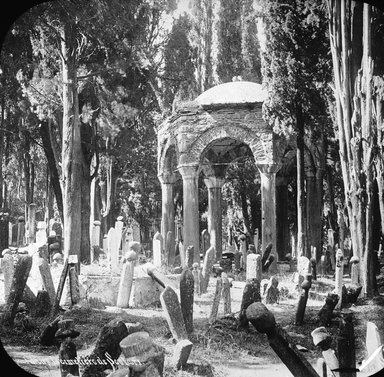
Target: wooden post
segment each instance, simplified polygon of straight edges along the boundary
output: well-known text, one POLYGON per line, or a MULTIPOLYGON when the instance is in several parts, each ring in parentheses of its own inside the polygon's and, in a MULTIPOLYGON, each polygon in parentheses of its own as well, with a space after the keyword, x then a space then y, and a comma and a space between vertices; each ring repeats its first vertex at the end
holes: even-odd
POLYGON ((267 335, 269 343, 272 348, 295 377, 319 377, 319 376, 308 361, 302 356, 285 331, 277 325, 273 313, 268 310, 265 305, 257 301, 249 306, 246 311, 246 315, 248 319, 256 329, 258 331, 267 335))

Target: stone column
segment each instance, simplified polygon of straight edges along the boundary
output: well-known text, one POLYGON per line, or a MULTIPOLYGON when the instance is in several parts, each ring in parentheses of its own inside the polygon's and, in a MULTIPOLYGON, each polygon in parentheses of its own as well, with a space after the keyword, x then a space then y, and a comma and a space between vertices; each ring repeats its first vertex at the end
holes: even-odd
POLYGON ((221 189, 224 183, 224 179, 220 177, 213 176, 203 179, 206 185, 208 190, 208 231, 210 235, 210 245, 215 247, 216 253, 216 260, 220 260, 222 256, 222 225, 221 202, 222 196, 221 189))
POLYGON ((161 183, 162 195, 162 210, 161 233, 165 241, 168 232, 170 231, 175 235, 175 220, 174 201, 173 203, 174 195, 174 189, 175 177, 170 174, 163 174, 158 177, 161 183))
POLYGON ((186 251, 188 246, 194 246, 194 262, 200 263, 200 251, 199 238, 200 234, 199 229, 198 195, 198 165, 186 165, 178 167, 183 179, 183 244, 186 251))
MULTIPOLYGON (((259 170, 261 179, 261 195, 262 231, 262 250, 264 250, 269 243, 272 243, 272 249, 271 254, 276 255, 276 184, 276 173, 278 169, 278 165, 263 165, 259 164, 257 166, 259 170)), ((276 270, 276 262, 272 262, 271 271, 276 270)))

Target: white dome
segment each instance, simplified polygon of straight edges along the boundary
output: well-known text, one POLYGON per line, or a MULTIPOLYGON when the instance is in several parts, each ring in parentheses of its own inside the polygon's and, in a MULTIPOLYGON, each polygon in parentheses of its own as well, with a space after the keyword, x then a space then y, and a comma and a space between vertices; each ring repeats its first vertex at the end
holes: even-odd
POLYGON ((218 85, 209 89, 196 98, 195 101, 199 103, 202 106, 214 105, 235 104, 262 103, 267 97, 267 92, 263 89, 261 84, 245 81, 236 81, 218 85))

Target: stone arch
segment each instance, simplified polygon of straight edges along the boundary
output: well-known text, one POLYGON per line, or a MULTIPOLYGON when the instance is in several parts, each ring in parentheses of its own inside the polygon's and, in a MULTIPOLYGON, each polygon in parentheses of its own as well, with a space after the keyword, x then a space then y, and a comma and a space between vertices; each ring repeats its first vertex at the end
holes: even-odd
POLYGON ((166 174, 174 174, 172 166, 172 160, 177 161, 174 167, 176 170, 177 164, 178 159, 179 161, 179 152, 177 146, 177 144, 174 139, 170 138, 163 143, 159 153, 158 166, 158 175, 160 176, 166 174))
POLYGON ((237 125, 228 125, 224 126, 217 126, 206 131, 194 140, 187 152, 181 156, 180 164, 198 164, 204 151, 213 141, 227 138, 240 141, 249 146, 253 154, 256 163, 273 164, 273 152, 272 133, 265 132, 263 133, 255 133, 255 131, 245 126, 237 125))

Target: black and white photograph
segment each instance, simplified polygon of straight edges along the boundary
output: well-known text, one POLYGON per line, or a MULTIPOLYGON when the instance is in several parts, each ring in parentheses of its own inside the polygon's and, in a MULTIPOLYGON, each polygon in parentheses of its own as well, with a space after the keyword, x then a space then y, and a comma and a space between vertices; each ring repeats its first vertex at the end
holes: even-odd
POLYGON ((0 374, 5 376, 74 377, 355 377, 384 376, 384 2, 350 0, 35 0, 3 4, 0 22, 0 374))

